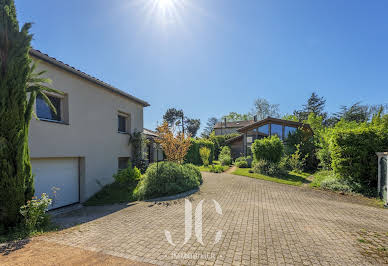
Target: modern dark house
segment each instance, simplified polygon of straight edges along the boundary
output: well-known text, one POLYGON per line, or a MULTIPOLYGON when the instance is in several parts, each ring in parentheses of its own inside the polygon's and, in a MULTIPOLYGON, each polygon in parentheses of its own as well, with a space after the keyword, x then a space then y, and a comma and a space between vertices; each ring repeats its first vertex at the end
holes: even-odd
POLYGON ((265 138, 266 137, 276 135, 282 140, 286 139, 288 135, 294 132, 299 128, 310 129, 309 125, 297 122, 269 117, 259 121, 254 121, 245 126, 236 129, 236 132, 241 133, 241 135, 228 140, 227 143, 231 148, 232 156, 234 158, 250 155, 250 149, 253 142, 257 139, 265 138))

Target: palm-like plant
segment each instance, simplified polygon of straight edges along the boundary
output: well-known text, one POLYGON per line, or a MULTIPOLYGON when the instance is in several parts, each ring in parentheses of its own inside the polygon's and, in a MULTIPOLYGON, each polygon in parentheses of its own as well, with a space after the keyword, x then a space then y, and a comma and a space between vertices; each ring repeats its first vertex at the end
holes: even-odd
POLYGON ((65 94, 63 92, 48 86, 46 86, 52 82, 49 78, 42 77, 47 72, 43 70, 44 71, 36 72, 37 63, 33 62, 30 68, 30 72, 28 78, 26 92, 30 94, 27 104, 26 115, 26 122, 29 123, 33 115, 37 119, 39 119, 34 112, 33 107, 36 101, 36 97, 40 96, 56 115, 57 111, 45 93, 55 93, 61 95, 65 94))

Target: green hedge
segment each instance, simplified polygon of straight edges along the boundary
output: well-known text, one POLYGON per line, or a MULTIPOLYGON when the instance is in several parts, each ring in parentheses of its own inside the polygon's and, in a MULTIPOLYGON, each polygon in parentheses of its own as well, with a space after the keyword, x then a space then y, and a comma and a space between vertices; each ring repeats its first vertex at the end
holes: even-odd
POLYGON ((344 129, 333 132, 330 145, 332 163, 332 167, 335 173, 339 174, 343 178, 355 185, 360 185, 364 191, 359 192, 365 192, 365 190, 375 190, 377 186, 377 158, 375 152, 388 150, 388 133, 386 129, 383 128, 362 126, 355 129, 344 129))
POLYGON ((241 135, 238 133, 234 133, 223 135, 215 135, 214 132, 210 135, 209 139, 214 143, 214 159, 216 160, 220 159, 218 158, 221 151, 222 147, 226 145, 226 141, 232 138, 241 135))
POLYGON ((191 145, 185 158, 185 163, 191 163, 197 165, 202 165, 202 160, 199 151, 201 147, 205 147, 209 148, 211 152, 209 158, 209 164, 212 164, 214 156, 214 144, 212 141, 205 139, 191 139, 191 145))
POLYGON ((280 139, 276 136, 270 136, 272 137, 267 137, 263 139, 258 139, 253 143, 251 148, 253 156, 255 161, 264 160, 275 163, 281 162, 280 161, 283 155, 283 152, 284 148, 282 143, 280 139))

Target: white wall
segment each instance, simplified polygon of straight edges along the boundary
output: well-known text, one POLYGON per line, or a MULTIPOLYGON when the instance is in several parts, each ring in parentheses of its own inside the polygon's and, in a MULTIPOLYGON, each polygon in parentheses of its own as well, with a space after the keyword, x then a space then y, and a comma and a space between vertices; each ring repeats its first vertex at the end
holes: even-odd
POLYGON ((113 181, 112 175, 118 170, 118 157, 127 157, 131 155, 131 151, 128 145, 129 135, 117 133, 117 115, 119 110, 131 115, 131 130, 143 131, 143 106, 123 96, 118 95, 99 86, 50 64, 40 61, 37 71, 44 70, 48 72, 44 75, 51 79, 53 87, 66 93, 68 98, 69 125, 50 122, 32 120, 30 128, 29 138, 30 154, 31 158, 68 157, 84 157, 84 168, 80 171, 85 174, 81 181, 81 201, 84 201, 100 189, 97 180, 104 185, 113 181))

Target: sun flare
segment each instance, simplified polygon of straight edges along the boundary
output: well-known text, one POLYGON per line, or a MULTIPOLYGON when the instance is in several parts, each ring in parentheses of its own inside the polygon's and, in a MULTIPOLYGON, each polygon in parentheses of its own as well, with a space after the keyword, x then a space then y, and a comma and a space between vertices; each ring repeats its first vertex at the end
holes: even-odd
POLYGON ((156 0, 158 8, 163 10, 170 9, 174 7, 174 0, 156 0))

